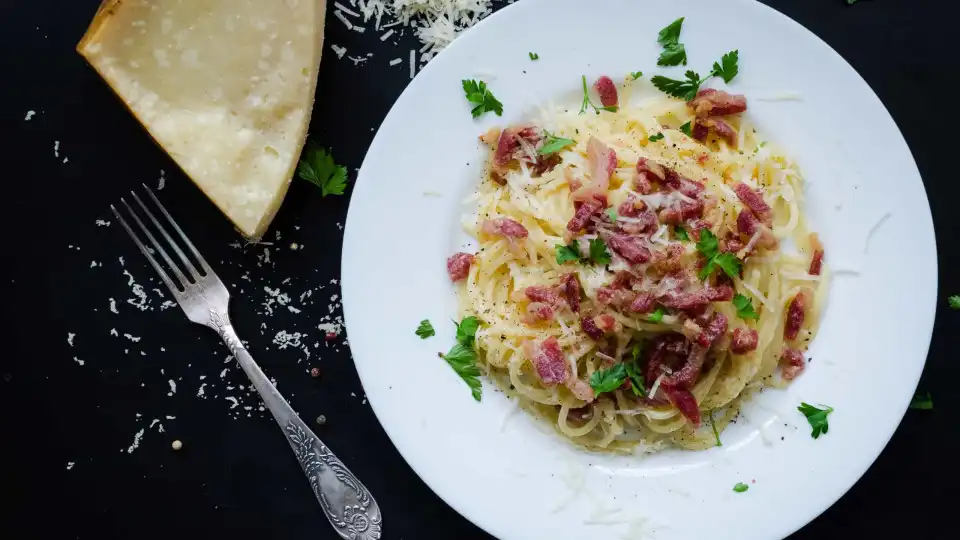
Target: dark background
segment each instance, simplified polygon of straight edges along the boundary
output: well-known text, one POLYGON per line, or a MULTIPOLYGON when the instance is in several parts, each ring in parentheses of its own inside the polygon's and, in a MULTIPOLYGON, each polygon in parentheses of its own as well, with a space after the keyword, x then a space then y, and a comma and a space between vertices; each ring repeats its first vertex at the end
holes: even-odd
MULTIPOLYGON (((436 497, 404 462, 385 435, 364 398, 343 334, 328 346, 317 326, 328 312, 337 317, 340 245, 349 196, 322 198, 315 187, 296 180, 267 238, 275 244, 243 247, 229 224, 148 137, 74 50, 99 0, 3 1, 0 10, 0 103, 3 209, 9 211, 0 264, 3 331, 0 390, 0 439, 3 451, 0 481, 7 502, 0 506, 4 538, 174 538, 181 536, 335 539, 275 423, 243 385, 247 382, 212 332, 188 323, 179 308, 161 309, 153 273, 110 214, 108 206, 142 181, 155 188, 163 170, 167 185, 159 194, 234 294, 232 310, 239 333, 304 418, 326 415, 328 424, 317 431, 375 494, 385 514, 385 539, 489 538, 436 497), (270 294, 263 287, 283 289, 304 312, 297 315, 278 305, 270 317, 262 305, 270 294), (311 355, 271 343, 280 330, 302 333, 311 355), (125 269, 146 289, 151 308, 144 312, 126 301, 134 297, 125 269), (129 448, 140 429, 145 430, 138 448, 129 448), (319 380, 308 376, 310 366, 322 369, 319 380), (183 451, 170 450, 174 439, 183 440, 183 451), (111 313, 108 299, 115 298, 118 313, 111 313)), ((947 235, 958 226, 954 97, 958 83, 955 19, 946 12, 954 4, 929 0, 863 0, 849 7, 845 0, 772 0, 767 2, 819 35, 853 65, 882 99, 906 137, 924 179, 938 232, 942 296, 931 350, 920 388, 933 392, 934 411, 909 411, 889 445, 861 481, 831 509, 791 538, 948 538, 955 516, 932 508, 933 500, 956 500, 954 463, 960 451, 960 437, 952 422, 960 406, 953 382, 960 378, 952 329, 960 329, 960 315, 947 310, 944 297, 960 290, 960 280, 951 270, 960 262, 947 235)), ((407 58, 415 40, 410 34, 381 44, 370 23, 366 33, 349 32, 330 12, 311 133, 355 174, 377 127, 409 80, 407 58), (331 53, 331 43, 348 47, 348 57, 376 53, 360 65, 331 53), (395 56, 405 60, 397 67, 387 65, 395 56)))

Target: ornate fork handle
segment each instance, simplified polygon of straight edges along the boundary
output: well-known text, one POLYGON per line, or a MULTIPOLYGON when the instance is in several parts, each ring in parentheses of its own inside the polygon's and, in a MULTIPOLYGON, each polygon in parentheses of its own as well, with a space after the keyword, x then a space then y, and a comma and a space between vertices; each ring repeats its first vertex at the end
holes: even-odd
POLYGON ((258 391, 264 402, 284 432, 324 512, 340 536, 348 540, 379 540, 381 536, 381 514, 378 506, 368 490, 354 475, 319 439, 300 418, 265 375, 241 342, 233 328, 226 313, 219 313, 211 309, 209 326, 216 330, 258 391))

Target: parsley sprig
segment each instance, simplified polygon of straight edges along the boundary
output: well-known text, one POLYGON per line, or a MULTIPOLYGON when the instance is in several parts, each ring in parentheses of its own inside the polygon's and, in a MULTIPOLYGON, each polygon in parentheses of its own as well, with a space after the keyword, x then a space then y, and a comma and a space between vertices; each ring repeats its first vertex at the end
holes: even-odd
POLYGON ((604 369, 599 369, 590 376, 589 383, 596 394, 613 391, 619 388, 627 378, 626 364, 622 363, 618 363, 611 367, 604 369))
POLYGON ((612 257, 602 239, 598 237, 591 240, 589 244, 589 255, 586 257, 581 257, 580 250, 576 243, 565 245, 560 244, 556 245, 555 257, 558 265, 573 261, 579 261, 584 264, 594 263, 600 265, 607 265, 612 261, 612 257))
POLYGON ((655 134, 648 137, 648 141, 651 142, 655 142, 663 139, 665 135, 661 132, 659 132, 655 134))
POLYGON ((447 354, 439 354, 464 381, 471 390, 471 394, 476 401, 481 401, 482 386, 479 377, 481 373, 477 365, 477 356, 474 349, 475 335, 479 327, 480 321, 476 316, 467 316, 459 323, 455 323, 457 327, 456 337, 457 342, 447 354))
POLYGON ((435 335, 435 331, 431 323, 428 319, 423 319, 420 323, 415 333, 422 339, 426 339, 435 335))
POLYGON ((648 316, 647 319, 648 322, 659 323, 663 322, 663 317, 665 313, 663 306, 658 306, 653 313, 648 316))
POLYGON ((655 87, 671 96, 688 101, 694 99, 702 84, 712 77, 717 76, 723 78, 724 82, 729 83, 738 73, 738 66, 739 54, 737 49, 724 54, 719 62, 715 62, 711 70, 706 76, 701 78, 699 74, 692 70, 687 70, 684 75, 685 79, 677 80, 658 75, 651 78, 651 82, 655 87))
POLYGON ((630 75, 631 80, 635 81, 642 77, 643 75, 642 71, 634 71, 636 72, 631 72, 630 75))
POLYGON ((797 408, 807 419, 812 428, 811 436, 815 439, 819 437, 821 433, 827 434, 829 427, 827 416, 835 410, 828 406, 823 409, 814 406, 804 402, 797 408))
POLYGON ((534 61, 539 60, 539 54, 534 52, 529 52, 528 54, 531 61, 534 61))
POLYGON ((689 121, 679 127, 679 130, 683 133, 689 137, 693 137, 692 132, 691 122, 689 121))
POLYGON ((715 412, 711 409, 709 413, 710 422, 713 433, 715 437, 716 445, 717 447, 723 446, 720 438, 718 429, 717 429, 713 414, 715 412))
POLYGON ((683 227, 677 226, 674 229, 674 238, 679 241, 691 241, 688 233, 683 227))
POLYGON ((758 320, 759 316, 754 307, 750 298, 740 294, 736 294, 733 299, 732 302, 736 308, 738 317, 745 320, 750 319, 758 320))
POLYGON ((327 150, 308 143, 303 152, 298 165, 297 172, 299 177, 312 183, 320 188, 322 196, 333 195, 343 195, 347 180, 347 167, 336 165, 333 158, 327 150))
POLYGON ((561 150, 576 143, 573 139, 569 139, 556 136, 545 130, 544 131, 544 143, 538 151, 538 154, 543 155, 547 155, 559 152, 561 150))
POLYGON ((583 114, 587 109, 588 107, 593 109, 598 115, 601 110, 609 112, 617 112, 618 108, 616 105, 612 106, 596 107, 590 99, 589 92, 585 76, 581 75, 582 81, 583 100, 579 114, 583 114))
POLYGON ((678 42, 684 18, 681 17, 671 23, 660 31, 658 35, 658 42, 663 48, 656 65, 663 66, 687 65, 687 58, 684 45, 678 42))
POLYGON ((741 482, 739 482, 734 486, 733 491, 737 493, 741 493, 746 492, 749 488, 750 487, 746 484, 741 482))
POLYGON ((951 309, 960 310, 960 295, 953 295, 948 298, 948 304, 951 309))
POLYGON ((474 107, 471 112, 474 119, 487 112, 493 112, 498 116, 502 116, 503 106, 501 102, 497 100, 489 90, 484 81, 466 80, 462 80, 462 85, 466 98, 474 107))
POLYGON ((736 278, 740 276, 742 262, 734 254, 727 252, 719 252, 719 243, 715 235, 708 228, 701 231, 699 240, 696 247, 699 252, 705 257, 706 261, 700 272, 699 276, 701 280, 707 279, 717 267, 720 267, 726 274, 732 278, 736 278))

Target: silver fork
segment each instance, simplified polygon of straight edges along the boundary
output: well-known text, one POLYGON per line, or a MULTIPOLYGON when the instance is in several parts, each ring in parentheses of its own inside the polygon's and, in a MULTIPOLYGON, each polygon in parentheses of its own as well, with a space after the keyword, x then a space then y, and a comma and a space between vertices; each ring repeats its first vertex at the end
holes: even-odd
POLYGON ((200 272, 136 193, 131 191, 132 197, 192 278, 187 277, 130 205, 121 197, 121 202, 152 247, 162 258, 173 275, 172 279, 113 204, 109 207, 167 286, 190 320, 215 330, 243 369, 286 436, 325 514, 339 535, 346 540, 377 540, 381 538, 382 519, 378 505, 367 489, 355 476, 319 439, 299 417, 261 370, 240 340, 230 322, 228 312, 229 292, 150 189, 143 184, 147 194, 200 266, 200 272))

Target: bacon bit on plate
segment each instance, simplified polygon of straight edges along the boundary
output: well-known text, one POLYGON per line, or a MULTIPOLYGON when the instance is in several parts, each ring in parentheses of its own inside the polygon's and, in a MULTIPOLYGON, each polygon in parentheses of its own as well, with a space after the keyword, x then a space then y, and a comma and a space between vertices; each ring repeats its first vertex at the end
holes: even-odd
POLYGON ((699 407, 693 394, 688 390, 671 387, 667 385, 661 385, 669 400, 680 412, 686 418, 695 426, 699 428, 701 421, 701 416, 699 407))
POLYGON ((578 313, 580 309, 581 293, 581 288, 576 276, 574 273, 569 273, 561 276, 561 284, 564 296, 567 303, 573 313, 578 313))
POLYGON ((654 295, 649 292, 639 292, 629 305, 629 311, 633 313, 647 313, 652 312, 656 304, 654 295))
POLYGON ((554 316, 554 310, 552 306, 546 303, 540 302, 532 302, 528 304, 524 318, 524 322, 529 325, 533 325, 543 321, 552 320, 554 316))
POLYGON ((652 257, 650 250, 644 245, 644 241, 640 238, 622 234, 615 233, 606 241, 610 248, 632 264, 642 264, 650 261, 652 257))
POLYGON ((591 199, 584 202, 577 208, 573 217, 567 224, 567 230, 572 233, 579 233, 587 224, 592 216, 597 215, 604 208, 605 204, 595 199, 591 199))
POLYGON ((552 287, 542 286, 532 286, 524 288, 524 294, 531 302, 539 302, 554 305, 559 304, 559 297, 557 292, 552 287))
POLYGON ((784 379, 789 381, 794 379, 804 371, 805 367, 805 361, 802 352, 793 348, 785 347, 780 360, 781 366, 781 374, 784 379))
POLYGON ((747 104, 746 97, 742 95, 730 94, 722 90, 710 89, 703 89, 698 92, 695 98, 689 101, 687 105, 698 118, 706 118, 714 116, 724 116, 741 113, 747 111, 747 104))
POLYGON ((529 235, 527 229, 521 224, 513 219, 505 218, 497 218, 484 220, 481 227, 482 231, 488 234, 501 236, 511 238, 525 238, 529 235))
MULTIPOLYGON (((725 141, 729 146, 736 146, 738 135, 736 130, 726 121, 718 118, 705 118, 696 122, 698 127, 702 125, 705 128, 711 130, 719 137, 725 141)), ((697 129, 694 133, 696 139, 697 129)))
POLYGON ((591 402, 596 398, 592 387, 586 382, 577 378, 570 377, 565 383, 568 389, 579 399, 587 402, 591 402))
POLYGON ((552 336, 539 343, 529 341, 524 345, 526 355, 533 365, 542 383, 548 386, 564 383, 570 376, 570 370, 569 365, 564 356, 556 337, 552 336))
POLYGON ((618 93, 615 85, 611 78, 607 76, 600 76, 594 84, 594 88, 597 92, 604 107, 613 107, 618 106, 618 93))
POLYGON ((452 282, 457 282, 466 278, 469 273, 470 266, 476 260, 474 255, 462 252, 458 252, 447 259, 447 268, 448 274, 452 282))
POLYGON ((734 329, 731 347, 732 352, 736 354, 743 354, 755 350, 758 345, 758 333, 756 330, 739 327, 734 329))

